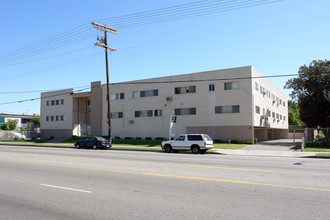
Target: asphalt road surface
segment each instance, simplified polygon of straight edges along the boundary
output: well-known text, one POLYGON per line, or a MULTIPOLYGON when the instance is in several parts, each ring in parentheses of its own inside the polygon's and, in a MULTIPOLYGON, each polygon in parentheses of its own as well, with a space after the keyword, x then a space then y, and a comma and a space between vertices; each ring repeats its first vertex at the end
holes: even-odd
POLYGON ((228 156, 211 154, 197 155, 189 153, 174 153, 107 150, 71 149, 32 147, 6 146, 1 145, 0 150, 0 219, 287 219, 330 219, 330 160, 322 159, 310 159, 240 156, 228 156))

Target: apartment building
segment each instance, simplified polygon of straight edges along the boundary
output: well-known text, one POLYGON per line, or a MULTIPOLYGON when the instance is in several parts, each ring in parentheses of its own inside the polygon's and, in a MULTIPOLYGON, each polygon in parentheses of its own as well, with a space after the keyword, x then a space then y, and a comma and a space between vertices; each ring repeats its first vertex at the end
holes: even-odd
MULTIPOLYGON (((252 66, 243 67, 156 78, 118 83, 110 86, 112 136, 121 138, 130 137, 153 137, 169 137, 170 119, 172 115, 177 115, 176 134, 187 133, 207 133, 214 139, 239 140, 266 140, 282 138, 286 138, 288 133, 288 111, 286 95, 265 78, 252 66)), ((106 86, 99 82, 92 82, 90 92, 74 93, 72 89, 41 93, 41 131, 43 137, 56 136, 74 136, 94 135, 107 136, 108 131, 107 118, 107 99, 106 86)))

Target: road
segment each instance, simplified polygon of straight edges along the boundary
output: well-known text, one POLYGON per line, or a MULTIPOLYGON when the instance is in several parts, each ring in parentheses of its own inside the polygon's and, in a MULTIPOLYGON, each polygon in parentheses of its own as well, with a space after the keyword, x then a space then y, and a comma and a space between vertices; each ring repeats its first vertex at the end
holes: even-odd
POLYGON ((244 156, 228 156, 212 154, 196 155, 189 153, 174 153, 107 150, 69 149, 13 146, 0 146, 0 219, 7 219, 329 219, 330 213, 330 160, 318 159, 284 158, 244 156))

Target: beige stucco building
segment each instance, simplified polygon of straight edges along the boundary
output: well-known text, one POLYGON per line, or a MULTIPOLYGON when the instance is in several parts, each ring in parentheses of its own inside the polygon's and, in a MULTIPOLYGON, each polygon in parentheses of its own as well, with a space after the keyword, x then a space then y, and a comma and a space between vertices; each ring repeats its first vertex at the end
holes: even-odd
MULTIPOLYGON (((286 138, 288 133, 288 111, 286 95, 265 78, 252 66, 171 76, 119 83, 110 86, 112 137, 142 137, 169 137, 170 115, 177 115, 176 134, 187 133, 207 133, 214 139, 247 140, 264 140, 286 138)), ((101 82, 91 82, 91 92, 79 93, 74 93, 72 89, 41 93, 41 131, 43 137, 58 136, 76 136, 92 135, 107 136, 108 132, 107 119, 107 104, 106 85, 102 85, 101 82)))

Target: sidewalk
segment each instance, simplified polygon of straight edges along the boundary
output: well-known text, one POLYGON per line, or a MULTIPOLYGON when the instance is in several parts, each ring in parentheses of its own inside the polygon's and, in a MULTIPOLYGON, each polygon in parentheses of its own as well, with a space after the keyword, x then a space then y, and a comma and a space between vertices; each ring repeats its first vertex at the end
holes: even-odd
POLYGON ((330 158, 330 156, 317 156, 317 154, 322 152, 301 152, 301 139, 294 140, 292 139, 280 139, 278 140, 273 140, 261 142, 255 145, 249 145, 243 148, 237 150, 221 149, 216 149, 217 153, 228 155, 240 155, 259 156, 282 157, 309 157, 326 158, 330 158))
POLYGON ((229 155, 240 155, 245 156, 243 155, 254 156, 261 156, 280 157, 316 157, 317 152, 310 152, 290 151, 283 151, 275 150, 277 151, 271 150, 247 150, 241 149, 237 150, 223 149, 216 149, 215 151, 220 154, 229 155))
MULTIPOLYGON (((301 158, 305 157, 318 158, 330 158, 330 156, 318 156, 317 154, 323 152, 301 152, 300 149, 296 149, 290 141, 286 140, 278 141, 274 142, 270 141, 266 142, 262 142, 258 144, 254 145, 249 145, 243 148, 237 150, 229 149, 214 149, 206 153, 211 154, 230 155, 253 156, 276 157, 290 157, 301 158)), ((0 142, 0 145, 6 145, 27 146, 61 148, 74 148, 72 144, 49 143, 35 144, 24 144, 0 142)), ((153 152, 158 151, 162 151, 160 147, 146 147, 132 146, 114 145, 109 149, 114 150, 139 151, 148 151, 153 152)))

